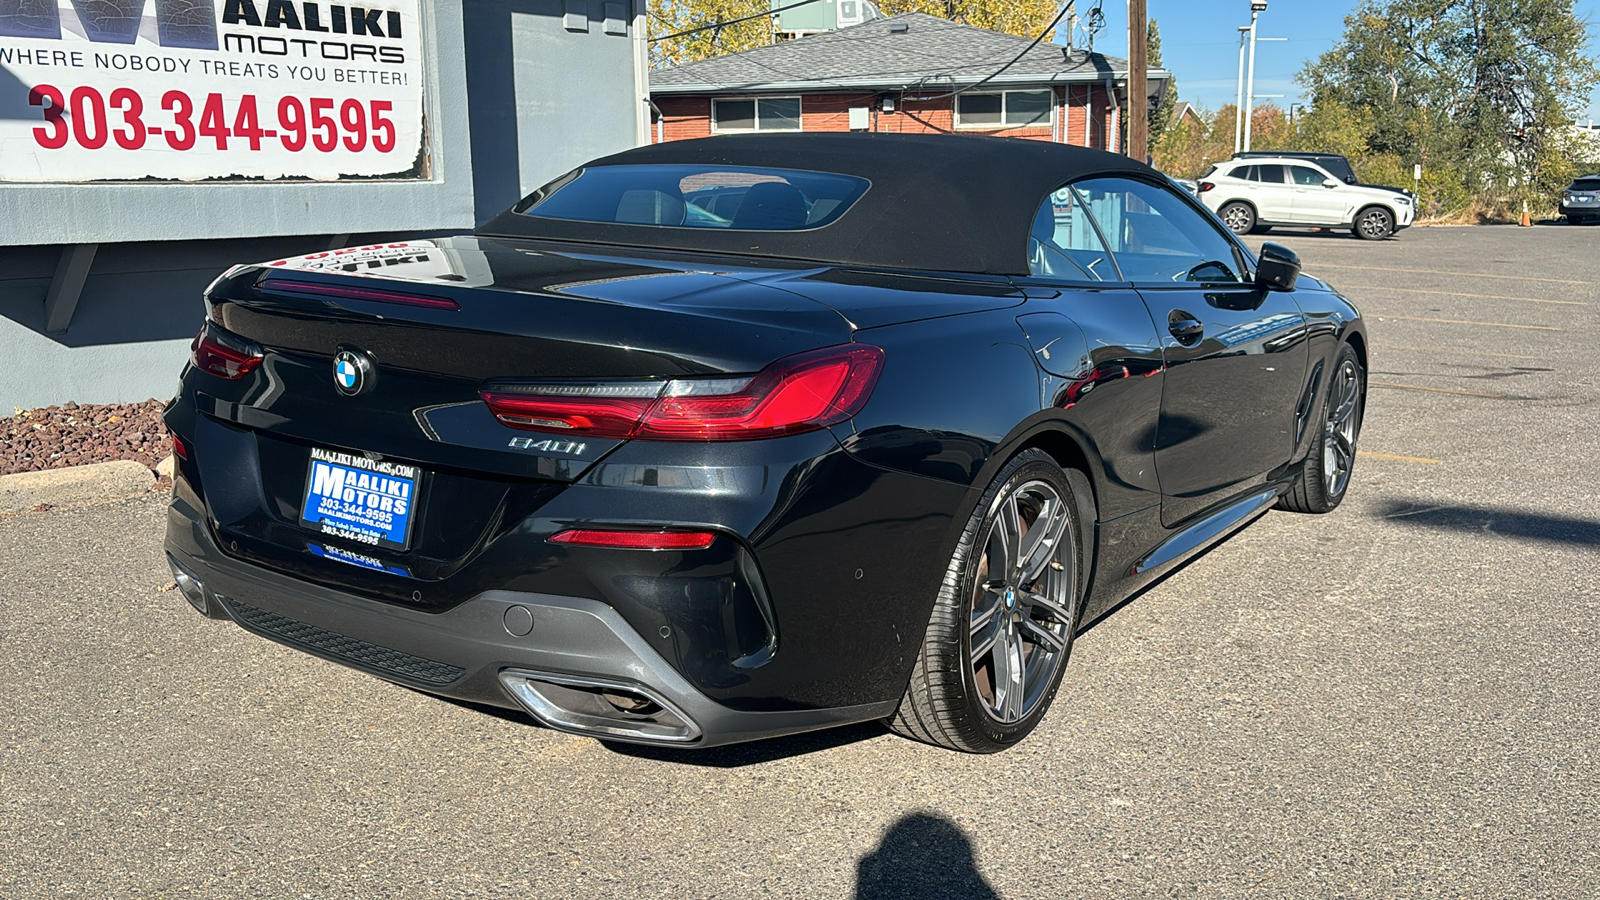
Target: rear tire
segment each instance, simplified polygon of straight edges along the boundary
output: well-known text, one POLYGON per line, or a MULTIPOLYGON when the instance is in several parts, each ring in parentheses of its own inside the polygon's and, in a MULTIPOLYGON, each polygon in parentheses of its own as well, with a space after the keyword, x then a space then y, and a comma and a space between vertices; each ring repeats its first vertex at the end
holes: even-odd
POLYGON ((1356 216, 1352 230, 1357 237, 1367 240, 1382 240, 1390 236, 1394 231, 1394 217, 1388 210, 1374 205, 1361 210, 1356 216))
POLYGON ((1257 221, 1256 213, 1248 204, 1238 201, 1232 201, 1222 206, 1218 212, 1218 216, 1231 231, 1238 235, 1244 235, 1249 233, 1256 227, 1257 221))
POLYGON ((1080 543, 1084 535, 1075 482, 1087 491, 1087 482, 1078 473, 1066 474, 1047 453, 1029 448, 1011 460, 985 491, 964 529, 935 600, 931 618, 904 697, 888 727, 911 739, 962 752, 991 753, 1013 746, 1029 734, 1043 718, 1059 687, 1081 614, 1088 567, 1080 543))
POLYGON ((1320 415, 1317 421, 1320 437, 1303 461, 1289 491, 1278 500, 1278 508, 1296 512, 1320 514, 1330 512, 1340 504, 1347 493, 1356 457, 1356 447, 1364 413, 1365 372, 1355 351, 1349 344, 1343 344, 1337 356, 1320 409, 1320 415))

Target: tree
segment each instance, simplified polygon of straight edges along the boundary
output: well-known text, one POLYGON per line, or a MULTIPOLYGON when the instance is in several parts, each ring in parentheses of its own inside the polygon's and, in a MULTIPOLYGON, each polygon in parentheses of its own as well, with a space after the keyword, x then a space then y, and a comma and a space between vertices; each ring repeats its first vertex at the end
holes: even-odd
POLYGON ((1561 151, 1565 133, 1600 77, 1588 52, 1585 22, 1575 13, 1575 0, 1365 0, 1345 21, 1346 31, 1337 45, 1301 71, 1300 80, 1310 91, 1314 106, 1304 123, 1310 128, 1359 125, 1367 154, 1407 160, 1450 171, 1464 196, 1524 199, 1550 196, 1571 173, 1561 151))
MULTIPOLYGON (((1171 127, 1175 108, 1179 100, 1177 79, 1173 77, 1168 82, 1160 103, 1150 105, 1148 113, 1149 154, 1153 157, 1163 134, 1171 127)), ((1162 67, 1161 40, 1157 20, 1151 17, 1147 26, 1147 54, 1149 65, 1158 68, 1162 67)))
POLYGON ((654 0, 647 5, 649 29, 652 39, 650 50, 652 65, 659 68, 737 52, 771 44, 773 40, 773 22, 770 16, 761 14, 771 9, 770 0, 654 0), (659 40, 664 37, 699 28, 707 29, 681 37, 659 40), (717 26, 738 19, 747 19, 734 25, 717 26))
MULTIPOLYGON (((653 0, 648 5, 652 66, 665 67, 769 45, 774 41, 774 21, 766 13, 775 5, 769 0, 653 0), (667 41, 659 38, 699 28, 707 29, 667 41), (720 27, 707 27, 752 16, 746 21, 720 27)), ((1037 36, 1060 11, 1058 0, 882 0, 877 5, 885 16, 921 12, 978 27, 1031 38, 1037 36)), ((1043 40, 1048 41, 1053 37, 1053 29, 1043 40)))

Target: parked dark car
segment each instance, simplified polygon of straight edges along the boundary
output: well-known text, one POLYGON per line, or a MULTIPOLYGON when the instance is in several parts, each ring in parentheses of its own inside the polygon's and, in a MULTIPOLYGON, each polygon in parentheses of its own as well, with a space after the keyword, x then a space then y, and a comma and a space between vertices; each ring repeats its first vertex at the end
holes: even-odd
POLYGON ((1569 224, 1580 224, 1600 218, 1600 174, 1580 176, 1563 192, 1560 202, 1560 212, 1569 224))
POLYGON ((371 245, 230 269, 207 292, 208 316, 167 417, 178 457, 166 546, 179 588, 197 609, 259 635, 415 689, 525 711, 547 726, 606 739, 700 747, 881 719, 900 734, 961 751, 995 752, 1027 736, 1051 705, 1076 634, 1110 609, 1272 508, 1326 513, 1347 494, 1365 397, 1366 333, 1355 309, 1277 244, 1256 255, 1160 173, 1120 156, 1040 142, 961 136, 801 134, 729 137, 649 146, 591 162, 532 194, 469 237, 371 245))

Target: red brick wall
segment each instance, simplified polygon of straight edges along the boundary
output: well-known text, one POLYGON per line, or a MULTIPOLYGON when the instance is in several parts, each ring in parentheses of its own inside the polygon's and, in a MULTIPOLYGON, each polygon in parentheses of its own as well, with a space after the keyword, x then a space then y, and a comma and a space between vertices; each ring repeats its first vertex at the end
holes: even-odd
MULTIPOLYGON (((1020 128, 980 129, 954 129, 953 99, 904 99, 905 95, 896 95, 896 109, 891 112, 873 110, 869 115, 870 130, 894 133, 956 133, 997 135, 1112 149, 1121 111, 1111 105, 1103 85, 1072 85, 1057 89, 1057 96, 1066 102, 1064 132, 1061 124, 1020 128)), ((711 136, 711 98, 706 96, 664 96, 655 98, 664 118, 652 122, 652 142, 660 141, 664 130, 665 141, 711 136)), ((814 93, 802 98, 802 131, 849 131, 848 109, 858 106, 872 107, 878 95, 870 93, 814 93)))

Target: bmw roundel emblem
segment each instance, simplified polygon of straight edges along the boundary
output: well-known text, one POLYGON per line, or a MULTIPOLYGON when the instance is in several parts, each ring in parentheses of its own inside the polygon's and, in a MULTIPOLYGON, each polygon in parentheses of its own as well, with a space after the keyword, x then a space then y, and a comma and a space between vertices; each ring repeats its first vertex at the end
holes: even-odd
POLYGON ((375 370, 371 359, 364 351, 341 348, 334 358, 333 372, 335 388, 342 394, 352 396, 359 394, 371 387, 375 379, 375 370))

